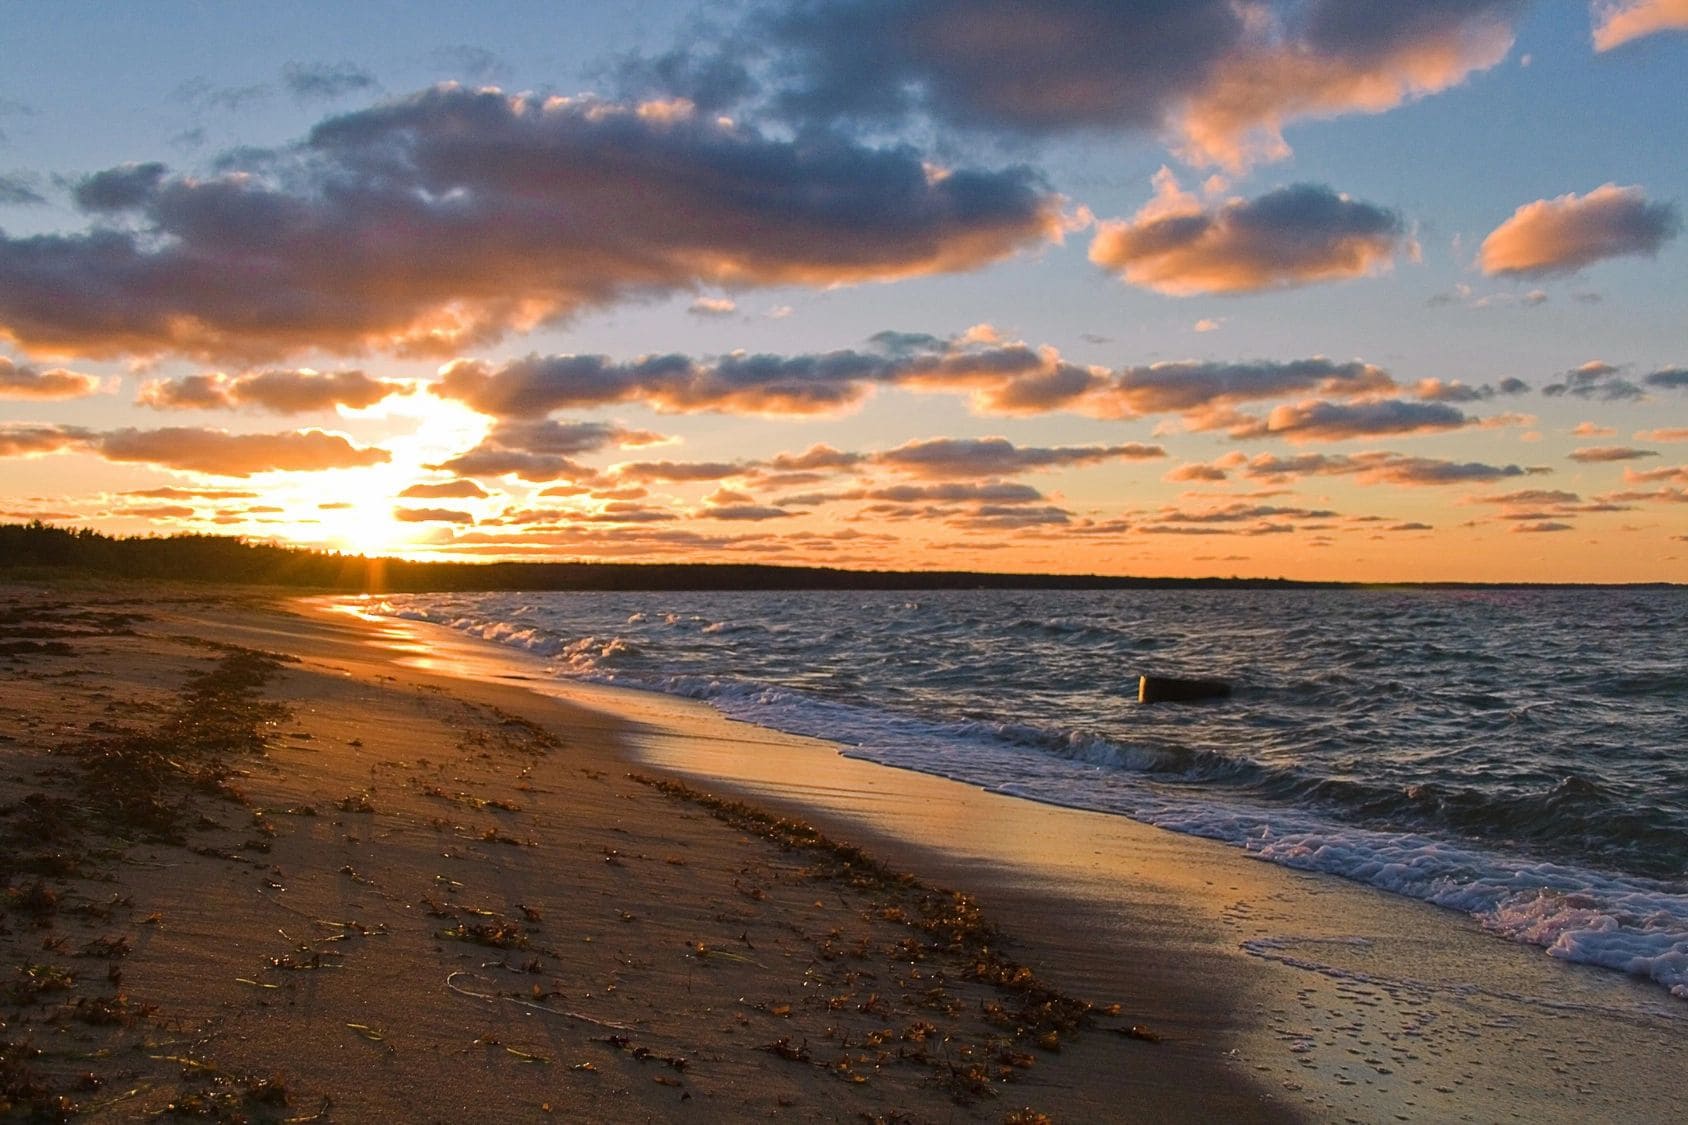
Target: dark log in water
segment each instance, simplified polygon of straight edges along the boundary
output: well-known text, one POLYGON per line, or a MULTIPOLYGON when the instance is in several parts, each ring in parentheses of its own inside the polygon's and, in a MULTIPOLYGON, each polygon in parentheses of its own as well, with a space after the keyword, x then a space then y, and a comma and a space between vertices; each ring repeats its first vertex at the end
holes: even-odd
POLYGON ((1176 702, 1196 702, 1227 697, 1231 694, 1231 685, 1223 681, 1200 679, 1182 679, 1144 675, 1139 678, 1139 703, 1176 702))

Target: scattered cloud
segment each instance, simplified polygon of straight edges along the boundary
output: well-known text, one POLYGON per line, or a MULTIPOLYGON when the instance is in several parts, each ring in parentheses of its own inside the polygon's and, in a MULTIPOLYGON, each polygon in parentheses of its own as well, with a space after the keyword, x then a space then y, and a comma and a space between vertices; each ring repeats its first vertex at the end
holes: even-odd
POLYGON ((914 6, 891 0, 790 0, 761 10, 742 32, 737 54, 749 58, 771 43, 762 69, 718 50, 675 51, 644 66, 643 78, 715 106, 756 99, 791 120, 816 125, 886 125, 918 115, 954 127, 1019 138, 1102 131, 1168 132, 1187 161, 1236 168, 1289 153, 1281 132, 1290 122, 1388 110, 1409 100, 1450 88, 1506 57, 1521 0, 1483 0, 1411 5, 1357 5, 1340 0, 1279 4, 1194 0, 1173 4, 1047 0, 1032 7, 1012 0, 939 0, 914 6))
POLYGON ((87 397, 100 391, 100 381, 97 377, 60 368, 43 370, 33 366, 18 363, 7 357, 0 355, 0 399, 69 399, 87 397))
POLYGON ((1212 208, 1182 191, 1166 168, 1156 176, 1157 196, 1131 220, 1100 223, 1090 250, 1091 260, 1133 284, 1174 295, 1249 293, 1368 275, 1389 267, 1397 253, 1409 247, 1404 223, 1398 213, 1350 198, 1320 184, 1299 184, 1276 190, 1252 200, 1234 199, 1212 208))
POLYGON ((1649 202, 1640 186, 1620 187, 1610 182, 1580 197, 1573 193, 1525 204, 1483 240, 1478 261, 1486 274, 1536 277, 1570 273, 1601 260, 1628 255, 1652 256, 1677 233, 1681 221, 1673 204, 1649 202))
POLYGON ((738 305, 732 298, 700 296, 693 300, 688 310, 692 315, 707 318, 716 318, 732 316, 737 312, 738 305))
POLYGON ((33 350, 264 358, 311 348, 344 353, 382 347, 406 354, 444 354, 618 300, 714 284, 826 286, 970 269, 1060 236, 1058 201, 1027 168, 935 170, 910 148, 781 139, 674 104, 634 104, 476 90, 447 85, 321 121, 302 142, 282 150, 233 152, 215 176, 179 176, 156 164, 126 166, 90 176, 76 188, 77 203, 99 221, 85 232, 0 238, 0 335, 33 350))
POLYGON ((1384 436, 1434 433, 1462 428, 1474 423, 1471 417, 1444 403, 1385 400, 1339 403, 1322 400, 1311 400, 1277 406, 1263 419, 1227 420, 1223 423, 1232 438, 1240 440, 1279 436, 1294 443, 1351 440, 1384 436))
POLYGON ((1688 30, 1688 0, 1593 0, 1590 6, 1594 22, 1592 37, 1597 50, 1603 52, 1639 38, 1670 30, 1688 30))
POLYGON ((1516 395, 1525 393, 1530 389, 1528 384, 1516 378, 1506 378, 1495 384, 1472 386, 1457 380, 1446 381, 1434 378, 1426 378, 1418 381, 1412 388, 1414 395, 1424 401, 1450 403, 1469 403, 1487 401, 1499 395, 1516 395))
POLYGON ((373 74, 348 60, 334 63, 317 62, 313 63, 291 62, 283 67, 282 76, 283 84, 294 99, 301 103, 336 101, 352 94, 371 92, 378 86, 373 74))
POLYGON ((0 458, 63 451, 88 452, 114 462, 146 463, 166 468, 239 478, 272 471, 313 471, 366 466, 390 461, 390 454, 383 449, 358 446, 343 435, 314 430, 234 435, 225 431, 183 427, 144 430, 131 427, 101 432, 80 427, 27 423, 0 424, 0 458))
POLYGON ((1569 396, 1576 398, 1603 401, 1627 401, 1645 397, 1643 389, 1630 380, 1621 377, 1623 368, 1600 360, 1591 360, 1561 375, 1558 381, 1543 386, 1542 393, 1550 397, 1569 396))
POLYGON ((1476 504, 1513 505, 1571 504, 1580 502, 1581 498, 1577 493, 1561 490, 1537 489, 1526 489, 1506 493, 1475 496, 1468 498, 1467 502, 1476 504))
POLYGON ((1688 389, 1688 368, 1678 367, 1654 371, 1645 376, 1642 381, 1647 386, 1673 390, 1682 389, 1688 389))
POLYGON ((972 439, 940 438, 915 441, 872 455, 872 463, 907 475, 930 479, 1001 477, 1059 468, 1099 464, 1108 461, 1157 459, 1167 455, 1161 446, 1136 443, 1045 448, 1017 446, 1002 436, 972 439))
POLYGON ((1624 472, 1624 481, 1631 484, 1667 482, 1682 485, 1688 485, 1688 464, 1649 470, 1638 470, 1626 468, 1624 472))
POLYGON ((412 523, 435 523, 472 524, 476 522, 473 514, 466 511, 440 508, 416 508, 394 507, 393 518, 399 522, 412 523))
POLYGON ((48 200, 37 190, 38 186, 36 178, 26 173, 0 174, 0 206, 29 206, 44 205, 48 200))
POLYGON ((490 495, 474 481, 465 479, 458 479, 450 481, 434 483, 419 483, 408 487, 399 493, 400 498, 415 499, 484 499, 490 495))
POLYGON ((1577 449, 1568 455, 1569 459, 1581 463, 1604 463, 1639 459, 1658 455, 1657 451, 1626 447, 1586 447, 1577 449))
POLYGON ((1521 467, 1515 464, 1500 466, 1479 462, 1459 462, 1387 452, 1369 452, 1351 455, 1303 454, 1287 457, 1263 454, 1250 458, 1240 471, 1249 478, 1274 483, 1290 482, 1304 476, 1352 476, 1362 484, 1390 484, 1408 486, 1441 486, 1490 482, 1551 472, 1546 467, 1521 467))
POLYGON ((277 369, 232 376, 212 373, 149 382, 141 388, 136 403, 157 409, 236 409, 249 406, 284 415, 329 411, 338 407, 367 408, 391 396, 410 393, 413 387, 407 383, 376 379, 357 369, 320 373, 309 369, 291 370, 277 369))

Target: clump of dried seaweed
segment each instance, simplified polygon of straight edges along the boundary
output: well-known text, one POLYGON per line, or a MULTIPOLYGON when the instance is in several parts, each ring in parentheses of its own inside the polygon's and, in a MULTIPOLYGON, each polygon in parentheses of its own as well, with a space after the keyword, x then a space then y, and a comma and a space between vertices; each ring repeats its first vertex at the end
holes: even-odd
POLYGON ((259 690, 281 665, 278 656, 245 649, 229 650, 213 668, 188 681, 177 704, 154 729, 66 748, 80 765, 83 806, 101 826, 134 837, 176 843, 184 840, 194 793, 206 793, 237 801, 244 800, 230 782, 233 756, 263 749, 263 725, 284 718, 285 708, 260 698, 259 690))

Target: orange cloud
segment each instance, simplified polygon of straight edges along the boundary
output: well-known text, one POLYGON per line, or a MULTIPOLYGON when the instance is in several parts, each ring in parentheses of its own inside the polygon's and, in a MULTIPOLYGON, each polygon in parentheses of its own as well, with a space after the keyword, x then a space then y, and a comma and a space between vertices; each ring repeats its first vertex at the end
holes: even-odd
POLYGON ((1316 0, 1305 7, 1294 30, 1268 22, 1266 9, 1256 9, 1260 31, 1219 65, 1176 118, 1182 153, 1190 162, 1239 169, 1261 159, 1279 159, 1290 154, 1282 129, 1297 119, 1323 119, 1354 113, 1379 114, 1411 100, 1458 86, 1470 74, 1492 67, 1505 58, 1513 43, 1512 19, 1520 5, 1510 0, 1480 0, 1465 4, 1358 4, 1316 0))
POLYGON ((1182 194, 1165 168, 1157 178, 1157 197, 1131 220, 1101 223, 1090 249, 1090 259, 1130 283, 1174 295, 1246 293, 1362 276, 1387 268, 1406 241, 1404 224, 1395 212, 1353 200, 1321 185, 1301 184, 1277 190, 1253 200, 1234 199, 1213 210, 1182 194))
POLYGON ((484 499, 490 495, 473 480, 461 479, 439 483, 419 483, 408 487, 398 494, 401 498, 416 499, 484 499))
POLYGON ((1573 272, 1602 259, 1630 255, 1652 256, 1677 233, 1680 223, 1673 205, 1649 202, 1640 186, 1620 187, 1609 182, 1581 197, 1573 193, 1525 204, 1483 240, 1478 261, 1484 272, 1491 275, 1543 276, 1573 272))
POLYGON ((1688 29, 1688 0, 1597 0, 1592 6, 1595 20, 1592 35, 1596 50, 1603 52, 1633 40, 1664 31, 1688 29))
POLYGON ((416 508, 394 507, 393 518, 399 522, 414 523, 434 523, 475 524, 474 514, 465 511, 439 508, 416 508))
POLYGON ((83 232, 0 239, 0 336, 39 350, 95 355, 177 353, 262 359, 315 347, 345 354, 373 348, 437 356, 628 297, 716 286, 835 285, 972 269, 1062 235, 1059 203, 1025 167, 995 172, 962 168, 938 175, 909 147, 875 148, 837 138, 822 146, 769 136, 715 116, 682 110, 650 114, 635 104, 466 89, 448 85, 321 121, 300 144, 282 151, 230 153, 224 171, 206 178, 175 175, 159 164, 125 165, 83 179, 73 196, 93 221, 83 232))
POLYGON ((147 430, 128 428, 102 432, 76 427, 24 423, 0 425, 0 458, 64 451, 84 451, 114 462, 151 464, 169 468, 238 478, 271 471, 311 471, 365 466, 389 462, 392 456, 384 449, 357 446, 342 435, 313 430, 234 435, 225 431, 182 427, 147 430))
POLYGON ((168 380, 156 380, 143 385, 136 403, 158 409, 234 409, 248 405, 279 414, 297 414, 331 410, 338 406, 363 409, 394 395, 411 393, 411 384, 375 379, 356 369, 321 373, 309 369, 256 371, 233 378, 217 372, 168 380))
POLYGON ((96 394, 101 382, 94 376, 59 368, 44 371, 28 365, 20 365, 8 357, 0 356, 0 399, 65 399, 85 397, 96 394))

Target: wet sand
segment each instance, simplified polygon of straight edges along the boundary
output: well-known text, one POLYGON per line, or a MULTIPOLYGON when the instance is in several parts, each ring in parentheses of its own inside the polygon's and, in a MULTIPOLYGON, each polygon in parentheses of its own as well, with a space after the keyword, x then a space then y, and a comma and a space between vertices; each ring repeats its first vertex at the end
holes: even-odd
MULTIPOLYGON (((622 718, 624 743, 641 762, 796 813, 934 880, 974 891, 1014 937, 1015 948, 1061 985, 1117 1001, 1163 1033, 1162 1058, 1211 1068, 1254 1086, 1257 1106, 1333 1121, 1674 1121, 1680 1117, 1680 1076, 1688 1062, 1688 1006, 1648 983, 1550 959, 1541 950, 1491 936, 1462 915, 1334 878, 1269 865, 1228 847, 1106 816, 987 793, 967 784, 842 757, 835 745, 734 722, 688 700, 552 680, 540 661, 429 625, 385 619, 372 622, 420 662, 464 666, 481 661, 561 699, 622 718)), ((1164 1081, 1173 1097, 1188 1077, 1173 1064, 1143 1082, 1164 1081)))
POLYGON ((537 662, 426 625, 361 619, 320 602, 279 603, 268 596, 110 587, 0 589, 0 816, 7 895, 0 936, 12 977, 0 997, 0 1080, 14 1108, 67 1098, 92 1120, 138 1119, 170 1107, 236 1120, 1043 1120, 1673 1120, 1687 1053, 1679 1002, 1608 974, 1559 965, 1437 910, 1115 818, 1043 806, 841 757, 834 746, 733 723, 683 700, 555 683, 537 662), (98 789, 113 764, 148 772, 151 805, 98 789), (866 854, 820 842, 769 814, 785 813, 866 854), (680 778, 689 794, 648 783, 680 778))
MULTIPOLYGON (((1226 990, 1203 993, 1199 1015, 1147 966, 1117 995, 1071 965, 1046 966, 1029 931, 1044 920, 944 891, 938 855, 867 832, 824 840, 803 824, 719 799, 713 783, 663 784, 662 768, 629 755, 650 724, 532 692, 520 672, 432 637, 394 645, 391 631, 250 595, 116 586, 5 588, 0 688, 0 854, 6 894, 0 925, 8 976, 0 995, 0 1114, 124 1121, 162 1114, 230 1121, 737 1120, 1288 1120, 1290 1106, 1225 1057, 1226 990)), ((708 741, 712 732, 678 726, 662 737, 708 741)))

